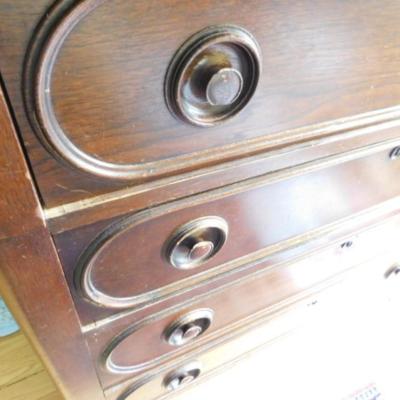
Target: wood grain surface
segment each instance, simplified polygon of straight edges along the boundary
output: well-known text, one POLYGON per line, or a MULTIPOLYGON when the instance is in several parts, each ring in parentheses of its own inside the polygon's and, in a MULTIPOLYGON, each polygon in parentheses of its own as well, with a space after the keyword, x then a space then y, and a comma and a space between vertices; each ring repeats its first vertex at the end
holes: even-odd
MULTIPOLYGON (((302 324, 312 331, 323 329, 326 321, 339 320, 346 314, 346 310, 358 308, 349 322, 330 325, 329 334, 325 334, 318 339, 325 345, 332 344, 336 335, 361 340, 365 336, 357 329, 361 319, 366 322, 365 329, 375 332, 368 337, 373 340, 373 348, 363 347, 363 355, 368 348, 371 353, 378 353, 381 349, 379 340, 381 331, 378 327, 367 327, 371 322, 371 311, 383 314, 395 323, 391 326, 398 330, 398 324, 394 322, 388 309, 393 311, 397 308, 398 295, 388 290, 390 286, 385 278, 385 273, 398 260, 399 252, 393 249, 357 266, 336 281, 325 284, 324 288, 294 303, 286 303, 284 307, 277 307, 268 315, 260 316, 255 326, 249 319, 247 324, 237 331, 233 331, 218 343, 210 346, 203 353, 204 347, 190 351, 190 357, 180 357, 153 370, 139 379, 132 380, 106 390, 107 399, 129 400, 161 398, 174 398, 175 392, 168 392, 163 384, 168 375, 189 360, 201 362, 202 370, 198 383, 214 372, 226 370, 234 359, 243 356, 249 351, 280 337, 302 324), (393 304, 376 301, 380 295, 388 299, 392 297, 393 304), (354 326, 357 332, 354 336, 343 327, 354 326), (118 397, 120 393, 131 394, 126 397, 118 397)), ((250 388, 252 372, 251 369, 237 385, 250 388)), ((282 367, 290 361, 291 353, 282 356, 282 367)), ((388 346, 389 354, 398 354, 392 343, 388 346)), ((312 340, 307 350, 310 357, 314 357, 312 340)), ((392 381, 398 391, 396 373, 392 372, 390 377, 396 379, 392 381)), ((301 361, 305 367, 307 358, 303 358, 301 361)), ((285 375, 281 378, 287 382, 289 376, 285 375)), ((339 351, 342 363, 344 354, 339 351)), ((186 387, 196 386, 196 381, 186 387)), ((376 315, 374 320, 381 321, 376 315)), ((287 365, 283 370, 289 370, 287 365)), ((336 382, 334 377, 331 382, 336 382)))
POLYGON ((0 339, 0 388, 4 388, 24 379, 29 376, 37 374, 45 369, 44 368, 38 357, 33 351, 30 344, 23 333, 17 333, 0 339))
POLYGON ((110 163, 143 166, 141 182, 153 176, 179 173, 264 151, 277 141, 291 141, 292 129, 395 106, 399 103, 400 95, 398 71, 400 62, 399 43, 399 5, 397 1, 387 1, 384 8, 379 0, 369 0, 362 3, 325 0, 316 5, 308 0, 294 3, 253 0, 245 3, 238 1, 177 2, 168 0, 157 2, 139 1, 135 2, 88 0, 81 2, 65 1, 57 2, 52 12, 47 13, 51 1, 41 0, 26 7, 26 3, 3 0, 0 4, 2 20, 0 48, 3 55, 0 65, 45 203, 50 207, 138 184, 138 180, 120 183, 79 173, 73 168, 53 158, 36 139, 27 122, 21 96, 23 60, 40 18, 51 26, 56 26, 60 18, 67 18, 69 7, 74 4, 83 11, 74 11, 73 18, 84 17, 65 40, 54 66, 51 93, 56 119, 71 142, 87 154, 110 163), (243 26, 253 33, 263 50, 263 75, 255 97, 241 114, 223 126, 209 129, 194 128, 176 120, 168 111, 163 98, 163 81, 169 61, 182 42, 204 26, 229 22, 243 26), (87 9, 93 10, 86 16, 87 9))
POLYGON ((62 396, 56 387, 42 363, 24 334, 20 332, 19 333, 0 339, 0 396, 2 400, 24 400, 29 398, 31 400, 63 400, 62 396))
POLYGON ((123 219, 114 219, 110 225, 107 221, 57 235, 55 239, 69 284, 84 324, 116 313, 118 308, 140 307, 170 298, 195 286, 204 288, 221 277, 269 256, 270 265, 285 257, 290 258, 292 248, 306 252, 312 248, 311 239, 325 241, 324 236, 340 229, 342 223, 356 226, 355 215, 376 208, 385 209, 385 204, 399 196, 396 180, 399 166, 398 160, 391 160, 389 155, 394 143, 368 147, 367 153, 351 153, 349 162, 333 162, 331 167, 295 176, 268 175, 150 209, 123 219), (214 214, 225 219, 230 227, 227 242, 217 255, 202 266, 189 270, 178 270, 167 262, 163 251, 173 231, 189 221, 214 214), (98 292, 95 297, 79 287, 83 275, 98 292), (97 311, 92 302, 97 302, 97 311))
MULTIPOLYGON (((284 307, 328 287, 342 273, 380 253, 388 253, 383 266, 372 263, 378 281, 398 237, 400 141, 400 2, 393 0, 340 1, 208 0, 204 1, 148 0, 0 0, 0 185, 3 189, 0 204, 0 290, 64 397, 69 400, 115 399, 125 391, 151 399, 159 395, 165 373, 191 356, 203 358, 210 372, 234 356, 214 350, 229 337, 257 325, 276 307, 284 307), (226 123, 210 128, 195 127, 172 116, 165 102, 165 76, 172 57, 189 37, 208 26, 230 24, 248 29, 261 48, 262 71, 258 88, 246 108, 226 123), (165 252, 168 240, 178 227, 206 215, 224 218, 229 226, 228 240, 219 253, 198 269, 182 271, 169 266, 165 252), (162 339, 165 326, 192 308, 212 307, 217 316, 208 333, 192 345, 173 352, 162 339), (118 364, 142 368, 119 375, 105 369, 104 358, 109 352, 118 364), (81 284, 87 270, 91 269, 90 284, 105 296, 94 298, 81 284), (385 220, 384 226, 368 236, 371 227, 385 220), (138 378, 144 385, 136 388, 138 378)), ((0 366, 0 398, 56 400, 58 395, 20 336, 7 349, 0 344, 0 355, 9 363, 16 348, 22 352, 14 361, 22 368, 0 366), (16 387, 25 379, 29 386, 16 387)), ((249 345, 243 343, 233 354, 241 354, 249 345)))
POLYGON ((102 391, 92 365, 87 348, 81 333, 79 323, 52 240, 46 226, 38 198, 6 105, 4 94, 0 91, 0 183, 3 195, 0 204, 0 218, 2 222, 2 228, 0 236, 0 288, 2 296, 14 314, 20 326, 26 331, 63 394, 68 399, 102 399, 102 391))
MULTIPOLYGON (((323 168, 327 159, 340 159, 342 153, 355 153, 369 147, 393 140, 393 146, 399 136, 400 114, 394 111, 389 113, 385 112, 361 119, 348 120, 335 124, 336 135, 332 137, 329 133, 332 125, 326 124, 313 132, 307 143, 299 142, 286 147, 281 143, 266 153, 244 159, 222 163, 217 167, 201 169, 184 174, 177 180, 172 177, 127 188, 50 208, 44 210, 51 232, 55 234, 138 211, 165 203, 189 195, 200 193, 268 174, 286 176, 298 175, 305 171, 313 164, 323 168)), ((307 136, 307 129, 300 129, 295 134, 298 140, 307 136)))
MULTIPOLYGON (((164 307, 160 312, 144 314, 140 319, 135 312, 116 319, 112 323, 87 332, 86 336, 95 358, 99 363, 98 374, 107 385, 118 382, 123 375, 132 376, 140 374, 187 352, 194 348, 201 347, 224 336, 237 325, 244 324, 254 316, 278 305, 300 297, 327 281, 336 279, 341 274, 365 263, 381 254, 389 253, 396 248, 396 241, 400 230, 399 216, 360 232, 355 232, 350 236, 334 242, 315 252, 310 252, 291 261, 270 265, 268 261, 257 264, 258 271, 246 277, 234 280, 213 290, 208 289, 198 296, 192 296, 184 302, 177 303, 169 308, 164 307), (168 326, 190 311, 209 309, 214 312, 213 322, 204 334, 184 346, 176 347, 168 345, 164 335, 168 326), (108 373, 104 366, 107 359, 111 367, 108 373), (344 243, 351 243, 348 247, 344 243)), ((376 262, 376 281, 383 280, 384 269, 391 266, 386 261, 380 266, 376 262), (381 267, 383 272, 378 276, 381 267)), ((360 274, 364 274, 361 267, 360 274)))

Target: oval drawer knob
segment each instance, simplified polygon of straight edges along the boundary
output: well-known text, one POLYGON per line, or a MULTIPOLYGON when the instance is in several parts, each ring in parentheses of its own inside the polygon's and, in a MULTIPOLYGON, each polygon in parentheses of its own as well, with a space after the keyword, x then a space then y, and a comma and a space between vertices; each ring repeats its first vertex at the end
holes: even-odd
POLYGON ((164 386, 167 390, 172 391, 187 385, 193 381, 198 378, 201 373, 201 366, 199 362, 191 362, 168 375, 164 381, 164 386))
POLYGON ((219 217, 205 217, 190 222, 178 228, 167 242, 166 249, 166 257, 170 264, 176 268, 181 269, 190 269, 201 265, 215 255, 222 247, 226 241, 228 233, 228 225, 226 221, 219 217))
POLYGON ((164 333, 164 337, 168 344, 175 347, 182 346, 194 340, 206 332, 212 323, 214 312, 209 309, 199 309, 191 312, 179 318, 168 326, 164 333))
POLYGON ((221 25, 207 28, 191 37, 177 52, 171 62, 167 72, 165 86, 166 102, 171 112, 182 120, 198 126, 212 126, 227 120, 244 108, 254 94, 258 83, 261 70, 261 54, 258 44, 249 32, 237 26, 227 25, 221 25))

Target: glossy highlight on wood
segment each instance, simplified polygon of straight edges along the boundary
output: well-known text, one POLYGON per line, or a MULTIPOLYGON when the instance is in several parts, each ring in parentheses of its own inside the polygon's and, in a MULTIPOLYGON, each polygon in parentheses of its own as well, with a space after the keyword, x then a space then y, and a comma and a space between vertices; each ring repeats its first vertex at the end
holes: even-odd
MULTIPOLYGON (((365 1, 361 10, 354 3, 325 0, 316 7, 311 1, 275 3, 260 1, 226 3, 216 1, 196 4, 161 2, 155 8, 145 2, 104 1, 59 2, 42 22, 51 29, 57 27, 75 6, 81 9, 76 18, 84 17, 66 39, 55 62, 50 95, 57 120, 71 142, 84 153, 103 162, 118 165, 137 165, 141 171, 132 183, 124 183, 92 177, 77 171, 47 153, 31 134, 18 96, 21 86, 11 60, 21 66, 25 51, 23 44, 30 38, 35 59, 44 42, 50 39, 47 29, 34 36, 32 24, 45 14, 49 1, 40 0, 30 9, 35 18, 23 16, 21 5, 5 0, 7 14, 15 26, 30 23, 24 31, 5 30, 2 51, 6 56, 0 63, 21 126, 33 161, 35 173, 48 206, 61 205, 67 198, 71 201, 87 198, 158 177, 179 176, 183 173, 260 153, 275 143, 290 142, 295 129, 380 110, 398 105, 397 76, 398 56, 395 44, 398 37, 397 1, 386 2, 384 9, 377 0, 365 1), (182 42, 206 26, 226 23, 226 8, 230 9, 230 21, 252 32, 262 48, 264 67, 259 87, 250 106, 225 126, 207 131, 189 127, 172 117, 164 103, 163 84, 168 63, 182 42), (18 51, 8 47, 6 43, 19 43, 18 51)), ((23 90, 34 92, 35 73, 27 73, 23 90)), ((27 94, 26 104, 29 118, 35 119, 34 96, 27 94)), ((40 136, 41 126, 36 124, 35 130, 40 136)))
POLYGON ((104 327, 101 332, 88 333, 88 339, 94 353, 98 353, 109 372, 116 374, 114 378, 99 368, 99 374, 104 375, 103 380, 110 384, 119 382, 121 374, 136 375, 141 372, 148 370, 189 350, 198 347, 224 336, 224 332, 232 330, 234 326, 247 320, 249 315, 254 315, 278 304, 300 296, 322 282, 332 279, 379 254, 383 254, 395 247, 399 228, 399 216, 365 231, 355 232, 347 237, 352 238, 354 245, 350 248, 343 248, 341 239, 322 249, 296 258, 290 261, 268 265, 268 262, 261 263, 258 271, 243 278, 234 280, 214 290, 209 290, 198 297, 190 298, 178 307, 172 307, 157 313, 149 313, 147 317, 137 321, 135 314, 127 315, 115 321, 115 326, 108 329, 104 327), (181 317, 205 308, 213 311, 213 321, 205 333, 182 346, 177 347, 169 345, 165 340, 159 340, 167 329, 181 317), (139 343, 147 343, 146 347, 141 347, 139 343))
POLYGON ((26 333, 34 343, 56 383, 68 400, 164 399, 241 357, 248 351, 294 329, 292 309, 299 309, 303 319, 334 286, 348 283, 356 289, 367 280, 393 282, 397 277, 400 198, 398 182, 400 134, 400 3, 395 0, 338 1, 209 0, 205 1, 145 0, 0 0, 0 74, 8 95, 0 98, 0 155, 5 196, 0 205, 5 227, 0 235, 0 285, 26 333))
POLYGON ((349 161, 327 168, 282 180, 271 180, 268 175, 218 190, 208 192, 206 196, 193 197, 152 209, 151 213, 145 211, 115 222, 100 233, 81 255, 76 268, 76 284, 83 295, 102 306, 120 308, 130 307, 153 301, 158 298, 174 294, 183 285, 193 284, 193 278, 198 285, 213 276, 218 276, 219 270, 233 260, 249 255, 280 242, 305 235, 314 230, 374 206, 400 194, 395 186, 389 184, 398 174, 399 164, 390 160, 389 153, 394 144, 378 145, 376 153, 371 147, 371 155, 361 158, 353 154, 349 156, 349 161), (205 217, 208 209, 228 223, 230 232, 226 245, 212 258, 199 268, 184 270, 175 269, 165 260, 164 249, 171 235, 178 227, 198 218, 205 217), (375 173, 376 169, 382 172, 378 179, 375 173), (332 201, 336 201, 338 205, 332 209, 332 201), (357 197, 364 191, 369 195, 357 197), (324 184, 324 193, 319 192, 324 184), (204 271, 210 271, 206 276, 204 271))

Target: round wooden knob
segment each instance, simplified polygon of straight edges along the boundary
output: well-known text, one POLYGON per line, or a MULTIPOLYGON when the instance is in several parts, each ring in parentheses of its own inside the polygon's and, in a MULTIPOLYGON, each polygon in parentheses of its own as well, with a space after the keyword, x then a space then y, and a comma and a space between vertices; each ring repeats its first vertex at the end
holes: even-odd
POLYGON ((189 269, 197 267, 207 261, 220 251, 227 238, 228 232, 228 225, 226 221, 220 217, 210 216, 191 221, 178 228, 167 241, 165 248, 165 257, 172 266, 179 269, 189 269))
POLYGON ((180 119, 198 126, 212 126, 227 120, 235 115, 246 106, 256 90, 261 70, 261 54, 258 44, 250 33, 242 28, 230 25, 223 25, 208 28, 196 34, 183 44, 170 63, 166 76, 165 85, 166 102, 171 112, 180 119))
POLYGON ((163 336, 168 344, 175 347, 180 347, 194 340, 205 333, 210 327, 212 323, 214 314, 212 310, 208 309, 200 309, 189 312, 170 324, 166 329, 163 336))
POLYGON ((171 373, 165 378, 164 383, 164 387, 169 391, 173 391, 181 387, 185 386, 189 384, 193 381, 198 378, 201 373, 201 366, 199 362, 194 361, 187 364, 182 367, 171 373))

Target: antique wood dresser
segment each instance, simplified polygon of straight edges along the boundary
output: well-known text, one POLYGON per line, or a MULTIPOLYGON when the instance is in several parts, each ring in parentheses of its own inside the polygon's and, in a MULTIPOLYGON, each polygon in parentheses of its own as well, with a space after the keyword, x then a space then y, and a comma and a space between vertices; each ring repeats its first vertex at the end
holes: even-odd
POLYGON ((355 276, 354 290, 365 284, 377 285, 398 275, 400 219, 400 8, 399 0, 281 0, 154 0, 0 0, 0 137, 1 229, 0 233, 1 291, 67 399, 150 400, 168 397, 194 385, 258 347, 295 328, 293 321, 305 318, 326 294, 355 276))

